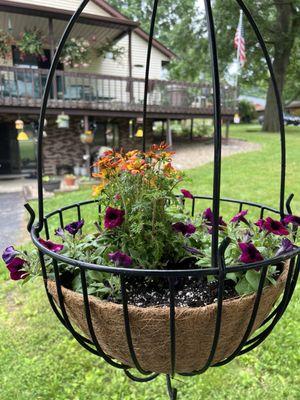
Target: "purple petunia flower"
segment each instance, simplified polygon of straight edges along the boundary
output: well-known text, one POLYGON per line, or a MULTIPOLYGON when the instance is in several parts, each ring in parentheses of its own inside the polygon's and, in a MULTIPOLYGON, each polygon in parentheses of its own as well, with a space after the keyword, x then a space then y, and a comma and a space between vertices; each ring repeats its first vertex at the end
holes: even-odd
POLYGON ((260 219, 254 224, 257 225, 260 229, 260 231, 265 230, 269 233, 270 233, 281 236, 290 234, 289 233, 289 232, 282 222, 274 220, 270 217, 267 217, 266 220, 262 219, 260 219))
POLYGON ((267 217, 264 224, 264 228, 268 233, 272 233, 279 236, 288 235, 289 233, 289 232, 283 224, 282 222, 274 220, 271 217, 267 217))
POLYGON ((19 280, 24 279, 30 274, 26 271, 22 270, 23 265, 27 262, 26 261, 18 257, 14 257, 7 265, 7 267, 10 272, 10 278, 13 280, 19 280))
POLYGON ((242 253, 239 259, 242 262, 248 264, 246 263, 251 263, 264 260, 263 259, 263 257, 261 254, 253 244, 253 243, 249 242, 251 243, 239 243, 239 247, 240 247, 242 253))
POLYGON ((45 240, 41 238, 38 239, 41 244, 49 250, 54 252, 56 253, 62 250, 64 246, 62 244, 58 244, 54 243, 53 242, 49 240, 45 240))
POLYGON ((71 235, 75 236, 80 229, 81 229, 84 224, 84 220, 82 219, 83 220, 75 221, 73 222, 67 225, 66 225, 64 229, 68 231, 71 235))
POLYGON ((108 207, 105 212, 104 225, 106 229, 112 229, 118 227, 122 224, 124 220, 124 216, 125 212, 122 210, 117 209, 110 207, 108 207))
POLYGON ((300 226, 300 217, 292 215, 290 215, 286 216, 283 220, 283 223, 286 225, 290 224, 290 223, 296 226, 300 226))
POLYGON ((193 255, 197 255, 200 254, 200 251, 196 248, 184 245, 183 244, 183 248, 191 254, 193 255))
POLYGON ((248 213, 248 210, 242 210, 233 217, 230 222, 234 223, 243 222, 247 224, 248 224, 248 222, 246 218, 245 219, 245 215, 249 214, 248 213))
POLYGON ((55 231, 55 235, 61 237, 63 239, 65 239, 65 234, 63 229, 61 228, 57 228, 55 231))
POLYGON ((4 251, 2 255, 2 257, 5 263, 7 264, 14 259, 19 252, 15 250, 13 246, 8 246, 4 251))
MULTIPOLYGON (((212 226, 214 217, 211 208, 208 208, 203 212, 202 217, 206 225, 213 227, 212 226)), ((222 216, 219 216, 219 229, 224 229, 222 228, 227 226, 227 225, 223 220, 222 216)), ((208 229, 209 233, 212 233, 212 229, 208 229)))
POLYGON ((183 197, 193 199, 194 197, 191 193, 190 191, 183 189, 181 189, 181 194, 182 192, 183 197))
POLYGON ((196 231, 196 227, 192 224, 190 223, 186 224, 182 222, 177 222, 173 224, 172 223, 172 227, 176 232, 181 233, 185 236, 189 236, 195 232, 196 231))
POLYGON ((118 266, 129 267, 132 263, 132 258, 126 254, 119 251, 117 251, 113 253, 109 253, 109 255, 108 255, 110 260, 115 262, 116 266, 118 266))
POLYGON ((283 238, 282 241, 281 245, 277 251, 275 255, 278 256, 279 256, 294 250, 298 248, 299 247, 295 245, 287 238, 283 238))
POLYGON ((265 220, 263 219, 259 219, 256 223, 255 221, 255 225, 259 227, 260 231, 262 231, 264 229, 265 225, 265 220))

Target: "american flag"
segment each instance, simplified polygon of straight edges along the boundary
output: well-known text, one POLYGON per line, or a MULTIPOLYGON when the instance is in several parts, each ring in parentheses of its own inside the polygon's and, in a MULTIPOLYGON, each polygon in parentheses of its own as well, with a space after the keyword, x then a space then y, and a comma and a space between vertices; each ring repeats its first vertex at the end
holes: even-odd
POLYGON ((235 36, 234 41, 234 46, 236 50, 237 48, 237 58, 241 66, 244 66, 246 59, 245 40, 244 35, 243 18, 243 14, 241 10, 239 22, 235 36))

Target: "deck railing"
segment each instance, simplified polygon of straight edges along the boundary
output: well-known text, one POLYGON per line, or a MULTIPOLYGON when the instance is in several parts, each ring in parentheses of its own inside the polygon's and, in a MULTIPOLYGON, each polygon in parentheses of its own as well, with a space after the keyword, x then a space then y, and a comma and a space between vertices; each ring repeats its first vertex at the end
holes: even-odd
MULTIPOLYGON (((55 76, 48 104, 49 107, 62 108, 90 109, 130 111, 142 111, 144 88, 144 80, 137 78, 110 76, 91 73, 58 71, 55 76)), ((213 91, 211 85, 204 83, 192 83, 162 80, 150 80, 148 102, 150 110, 160 112, 185 113, 212 113, 213 91)), ((42 96, 46 81, 48 70, 43 69, 0 66, 0 105, 36 107, 40 106, 42 96)), ((234 106, 234 91, 232 87, 222 86, 222 105, 224 113, 232 113, 234 106)))

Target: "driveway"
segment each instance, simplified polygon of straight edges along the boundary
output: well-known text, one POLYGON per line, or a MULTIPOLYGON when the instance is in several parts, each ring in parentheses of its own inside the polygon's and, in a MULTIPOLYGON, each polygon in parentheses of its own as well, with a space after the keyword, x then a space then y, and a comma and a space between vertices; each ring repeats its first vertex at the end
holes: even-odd
POLYGON ((23 198, 22 193, 18 192, 10 193, 0 193, 0 218, 1 222, 0 239, 0 254, 8 245, 12 245, 20 242, 24 233, 24 202, 23 198))

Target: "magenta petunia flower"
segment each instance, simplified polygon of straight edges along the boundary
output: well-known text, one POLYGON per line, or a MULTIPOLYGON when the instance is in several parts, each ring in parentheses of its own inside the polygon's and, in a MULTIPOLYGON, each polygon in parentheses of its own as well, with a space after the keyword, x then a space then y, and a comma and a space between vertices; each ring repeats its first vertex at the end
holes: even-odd
POLYGON ((259 227, 261 232, 263 229, 264 231, 265 225, 265 220, 263 219, 259 219, 256 223, 255 221, 255 225, 259 227))
POLYGON ((54 243, 53 242, 49 240, 45 240, 41 238, 38 239, 41 244, 49 250, 57 253, 58 252, 62 250, 64 246, 62 244, 58 244, 54 243))
POLYGON ((119 251, 117 251, 113 253, 109 253, 109 255, 108 255, 110 260, 115 262, 116 266, 118 266, 129 267, 132 263, 132 258, 126 254, 119 251))
POLYGON ((117 209, 110 207, 108 207, 105 212, 104 225, 106 229, 112 229, 118 227, 122 224, 124 220, 124 216, 125 212, 122 210, 117 209))
POLYGON ((274 220, 270 217, 267 217, 264 223, 264 228, 262 228, 268 232, 268 233, 272 233, 272 234, 281 236, 286 235, 290 234, 289 233, 288 229, 284 226, 282 222, 274 220))
POLYGON ((285 225, 292 224, 296 226, 300 226, 300 217, 292 215, 290 215, 286 216, 283 220, 283 222, 285 225))
POLYGON ((192 224, 190 223, 186 224, 182 222, 179 222, 172 224, 172 227, 176 232, 181 233, 185 236, 189 236, 195 232, 196 231, 196 227, 192 224))
POLYGON ((253 243, 249 242, 251 243, 239 243, 239 246, 242 253, 239 259, 242 262, 247 264, 250 263, 261 261, 263 260, 263 256, 261 254, 253 244, 253 243))
POLYGON ((64 229, 68 231, 71 235, 75 236, 80 229, 81 229, 84 224, 84 220, 82 219, 83 220, 75 221, 73 222, 67 225, 66 225, 64 229))
MULTIPOLYGON (((213 213, 211 209, 212 208, 208 208, 203 212, 202 217, 206 225, 211 226, 213 225, 213 217, 214 219, 213 213)), ((227 225, 223 219, 222 216, 219 216, 219 226, 221 230, 223 226, 224 227, 227 226, 227 225)), ((209 229, 210 234, 212 231, 212 229, 209 229)))
POLYGON ((278 256, 279 256, 294 250, 298 248, 299 247, 295 245, 287 238, 283 238, 282 241, 281 245, 277 251, 275 255, 278 256))
POLYGON ((7 264, 14 259, 19 252, 15 250, 13 246, 8 246, 4 251, 2 255, 3 261, 4 259, 5 264, 7 264))
POLYGON ((184 197, 187 198, 193 199, 194 197, 191 193, 190 191, 183 189, 181 189, 181 192, 184 197))
POLYGON ((23 265, 27 262, 26 261, 18 257, 14 257, 7 265, 7 267, 10 272, 10 278, 13 280, 19 280, 24 279, 30 274, 26 271, 22 270, 23 265))
POLYGON ((233 217, 230 222, 234 223, 243 222, 247 224, 248 224, 248 222, 246 218, 245 219, 245 215, 249 214, 248 213, 248 210, 242 210, 233 217))

